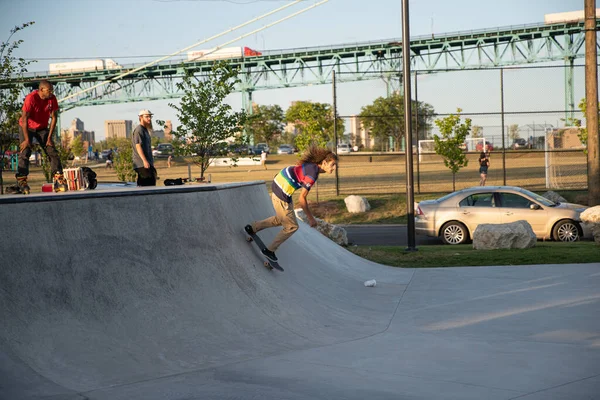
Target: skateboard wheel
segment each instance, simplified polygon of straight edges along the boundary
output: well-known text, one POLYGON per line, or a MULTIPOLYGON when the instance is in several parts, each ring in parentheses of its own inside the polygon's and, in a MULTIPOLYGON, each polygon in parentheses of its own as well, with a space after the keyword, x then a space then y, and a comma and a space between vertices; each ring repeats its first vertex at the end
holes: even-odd
POLYGON ((263 263, 265 267, 271 270, 274 268, 267 262, 265 262, 263 263))
POLYGON ((248 237, 246 238, 247 242, 252 242, 253 241, 252 237, 248 237))

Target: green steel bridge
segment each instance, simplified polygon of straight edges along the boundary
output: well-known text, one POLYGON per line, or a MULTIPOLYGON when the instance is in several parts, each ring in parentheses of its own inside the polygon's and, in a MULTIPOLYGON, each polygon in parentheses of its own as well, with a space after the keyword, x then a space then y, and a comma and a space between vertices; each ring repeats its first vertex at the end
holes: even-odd
MULTIPOLYGON (((574 59, 584 57, 585 45, 584 22, 546 25, 542 23, 415 37, 411 38, 411 70, 421 74, 455 70, 500 68, 526 64, 561 61, 565 63, 565 106, 572 111, 575 106, 573 84, 574 59)), ((243 94, 243 106, 250 110, 253 91, 331 83, 334 70, 337 82, 346 82, 373 79, 385 79, 389 88, 402 84, 402 43, 397 40, 380 40, 361 43, 270 51, 265 51, 262 56, 229 59, 232 65, 240 68, 242 81, 236 89, 243 94)), ((116 69, 54 74, 43 72, 30 73, 25 76, 24 91, 29 92, 43 78, 54 83, 56 96, 61 99, 104 82, 105 84, 86 93, 76 95, 60 104, 63 111, 77 107, 176 98, 183 96, 175 84, 190 70, 200 79, 210 71, 213 61, 187 61, 180 59, 174 59, 151 66, 117 79, 116 77, 144 64, 129 65, 116 69)), ((595 27, 600 27, 600 19, 595 27)))

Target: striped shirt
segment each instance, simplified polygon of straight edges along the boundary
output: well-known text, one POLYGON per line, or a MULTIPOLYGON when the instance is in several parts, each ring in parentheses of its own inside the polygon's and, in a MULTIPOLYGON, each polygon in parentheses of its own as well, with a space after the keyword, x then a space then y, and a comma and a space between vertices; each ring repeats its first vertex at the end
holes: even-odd
POLYGON ((319 172, 319 166, 313 163, 305 163, 303 164, 294 166, 290 166, 283 169, 275 176, 272 186, 273 193, 280 199, 288 203, 292 203, 292 194, 297 190, 302 187, 309 191, 318 178, 319 172))

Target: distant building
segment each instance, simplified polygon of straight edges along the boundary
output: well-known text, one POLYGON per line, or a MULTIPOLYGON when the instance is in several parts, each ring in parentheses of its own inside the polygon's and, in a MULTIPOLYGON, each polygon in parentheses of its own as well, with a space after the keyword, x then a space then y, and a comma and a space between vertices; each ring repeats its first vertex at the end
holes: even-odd
POLYGON ((166 120, 165 123, 164 133, 164 137, 166 141, 172 141, 172 124, 171 120, 166 120))
POLYGON ((151 134, 152 138, 153 137, 164 139, 165 137, 165 131, 163 130, 153 130, 151 134))
POLYGON ((369 149, 375 146, 375 138, 371 136, 369 132, 365 130, 363 125, 357 115, 350 116, 350 132, 353 132, 353 143, 350 143, 354 146, 363 147, 369 149))
POLYGON ((84 127, 84 122, 78 118, 74 118, 69 129, 62 130, 61 135, 61 142, 64 147, 69 147, 74 138, 81 137, 84 145, 86 147, 90 145, 94 146, 95 140, 95 131, 86 131, 84 127))
POLYGON ((580 128, 576 127, 565 127, 563 128, 549 128, 546 133, 547 148, 548 150, 565 149, 583 149, 585 147, 579 138, 580 128))
POLYGON ((105 139, 114 138, 129 138, 131 137, 133 121, 131 120, 105 120, 105 139))

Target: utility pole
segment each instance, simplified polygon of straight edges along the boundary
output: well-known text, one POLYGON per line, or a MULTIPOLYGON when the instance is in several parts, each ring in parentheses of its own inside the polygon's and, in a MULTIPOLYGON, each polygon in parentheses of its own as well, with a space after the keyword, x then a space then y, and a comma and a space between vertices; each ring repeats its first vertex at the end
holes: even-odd
POLYGON ((598 124, 598 109, 597 48, 596 19, 596 0, 585 0, 585 10, 584 8, 585 21, 584 25, 585 31, 585 76, 586 98, 586 125, 588 136, 587 144, 588 188, 588 206, 600 205, 600 134, 598 124))
POLYGON ((414 209, 413 165, 412 148, 412 119, 410 65, 410 40, 409 17, 409 0, 403 0, 402 5, 402 29, 403 71, 404 93, 405 130, 406 146, 405 150, 406 160, 406 188, 407 196, 406 200, 407 204, 407 246, 406 251, 417 251, 416 244, 415 218, 414 209))

